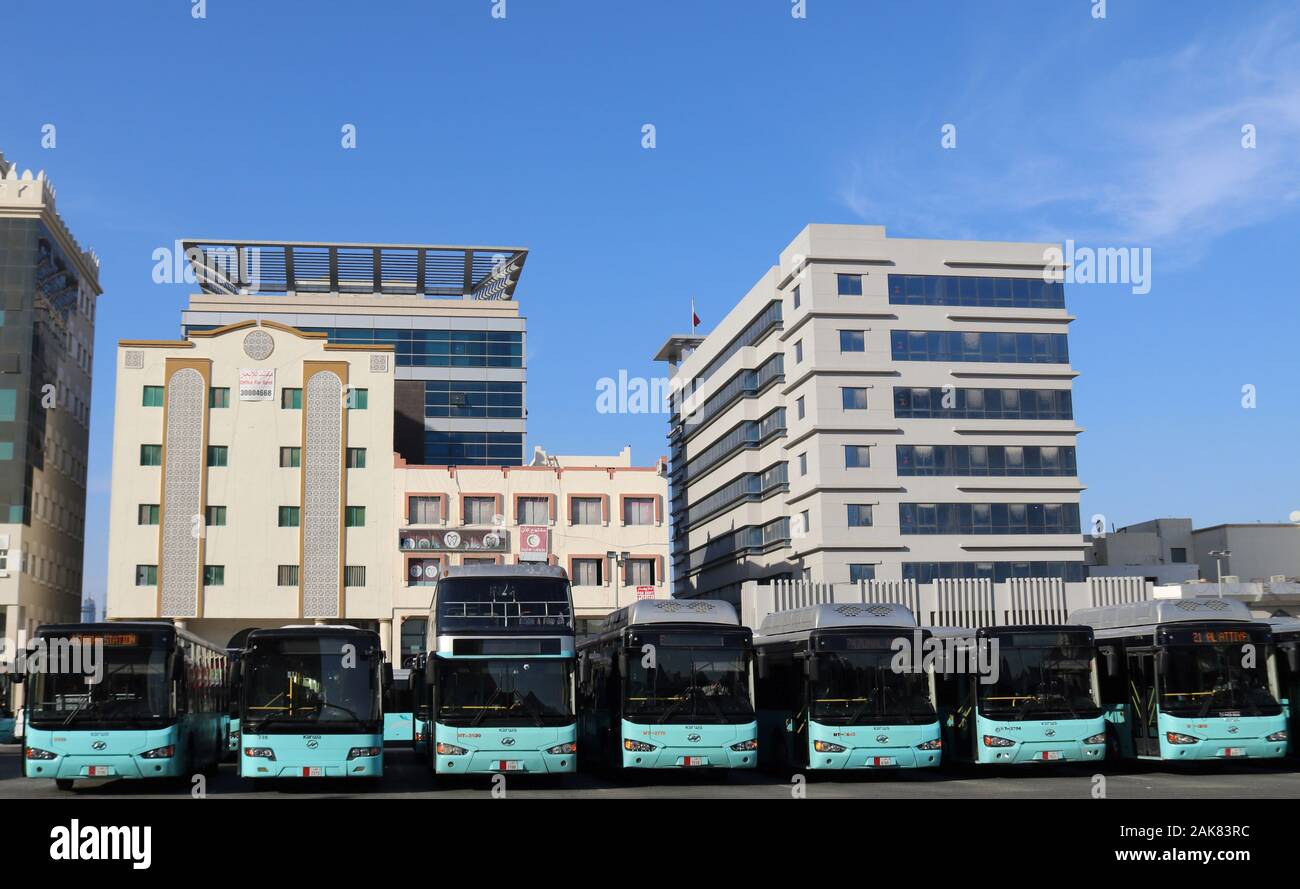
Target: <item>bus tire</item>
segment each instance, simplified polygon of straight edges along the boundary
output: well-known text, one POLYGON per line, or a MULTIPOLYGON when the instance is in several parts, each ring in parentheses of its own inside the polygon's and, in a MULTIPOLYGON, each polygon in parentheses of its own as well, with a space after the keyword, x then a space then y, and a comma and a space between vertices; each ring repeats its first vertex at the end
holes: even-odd
POLYGON ((56 788, 61 791, 72 791, 74 787, 74 779, 55 779, 56 788))

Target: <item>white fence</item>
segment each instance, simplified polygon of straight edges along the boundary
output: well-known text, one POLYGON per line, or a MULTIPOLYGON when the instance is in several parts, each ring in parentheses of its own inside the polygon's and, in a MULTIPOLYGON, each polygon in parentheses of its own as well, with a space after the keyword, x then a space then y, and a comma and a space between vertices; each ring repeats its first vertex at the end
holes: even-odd
POLYGON ((921 585, 913 581, 876 580, 836 584, 801 581, 776 581, 769 585, 747 582, 741 589, 741 619, 746 626, 757 628, 765 615, 777 611, 826 603, 898 603, 910 608, 922 626, 1001 626, 1019 624, 1064 623, 1071 611, 1081 608, 1143 600, 1152 597, 1148 586, 1142 577, 1095 577, 1084 582, 1070 583, 1051 578, 1026 578, 997 583, 984 579, 949 579, 921 585))

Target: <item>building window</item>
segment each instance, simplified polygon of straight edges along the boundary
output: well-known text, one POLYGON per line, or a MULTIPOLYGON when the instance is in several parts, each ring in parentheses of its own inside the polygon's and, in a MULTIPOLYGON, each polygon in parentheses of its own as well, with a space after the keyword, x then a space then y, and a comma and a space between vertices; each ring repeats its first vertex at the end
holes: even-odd
POLYGON ((1171 547, 1171 561, 1174 563, 1187 563, 1187 548, 1171 547))
POLYGON ((845 468, 865 468, 870 466, 870 447, 866 445, 844 445, 845 463, 845 468))
POLYGON ((1076 535, 1080 533, 1079 506, 1073 503, 899 503, 899 529, 902 534, 1066 534, 1076 535))
POLYGON ((162 445, 158 444, 143 444, 140 450, 140 466, 161 466, 162 462, 162 445))
POLYGON ((409 617, 402 620, 400 632, 400 653, 403 658, 424 654, 426 650, 427 617, 409 617))
POLYGON ((365 587, 366 583, 366 566, 345 566, 344 575, 344 583, 345 587, 365 587))
POLYGON ((487 525, 492 524, 496 513, 496 497, 464 497, 464 523, 468 525, 487 525))
POLYGON ((442 498, 438 496, 409 496, 408 501, 408 524, 438 524, 442 522, 441 510, 442 506, 442 498))
POLYGON ((897 473, 901 475, 920 476, 1072 476, 1077 475, 1075 447, 1071 446, 949 445, 897 445, 896 450, 897 473))
POLYGON ((138 508, 138 525, 159 525, 160 508, 159 504, 140 504, 138 508))
POLYGON ((573 559, 573 586, 599 586, 603 584, 603 559, 573 559))
POLYGON ((655 584, 655 563, 654 559, 632 558, 625 561, 625 586, 651 586, 655 584))
POLYGON ((807 535, 811 531, 810 522, 810 510, 802 510, 799 517, 801 525, 799 532, 796 536, 800 536, 807 535))
POLYGON ((220 527, 226 525, 226 515, 227 507, 223 506, 207 506, 205 510, 205 524, 210 527, 220 527))
POLYGON ((867 387, 841 387, 842 397, 842 408, 845 410, 864 410, 868 408, 867 397, 867 387))
POLYGON ((142 406, 147 407, 162 407, 164 404, 164 386, 145 385, 143 389, 142 406))
POLYGON ((872 527, 872 506, 868 504, 848 504, 847 508, 848 516, 848 527, 872 527))
POLYGON ((280 448, 280 461, 279 466, 287 468, 299 468, 301 465, 301 447, 285 446, 280 448))
POLYGON ((498 563, 495 557, 477 557, 463 556, 461 560, 461 565, 493 565, 498 563))
POLYGON ((521 497, 517 499, 516 508, 517 512, 516 519, 517 524, 524 525, 546 525, 550 522, 549 499, 545 497, 521 497))
POLYGON ((571 524, 576 525, 602 525, 602 500, 597 497, 573 497, 571 501, 571 524))
POLYGON ((215 387, 209 389, 209 407, 214 409, 225 408, 229 407, 230 388, 226 387, 215 387))
POLYGON ((850 582, 855 583, 862 581, 875 580, 875 565, 864 563, 849 563, 849 578, 850 582))
POLYGON ((862 275, 856 274, 837 274, 837 292, 839 296, 861 296, 863 292, 862 279, 862 275))
POLYGON ((946 361, 1012 363, 1045 363, 1068 364, 1069 360, 1066 334, 1030 333, 1010 333, 967 331, 938 331, 892 330, 891 335, 891 354, 894 361, 946 361))
POLYGON ((362 506, 347 506, 345 510, 345 527, 365 527, 366 507, 362 506))
POLYGON ((840 349, 842 353, 859 352, 865 352, 865 331, 845 330, 839 331, 840 341, 840 349))
POLYGON ((365 468, 366 464, 366 448, 347 448, 347 467, 351 469, 356 469, 365 468))
POLYGON ((794 345, 794 359, 796 364, 801 363, 803 359, 803 349, 802 340, 797 340, 794 345))
POLYGON ((436 583, 441 566, 439 558, 413 558, 407 560, 408 586, 430 586, 436 583))
POLYGON ((807 472, 807 452, 803 452, 798 456, 799 470, 800 476, 806 476, 807 472))
POLYGON ((654 498, 626 497, 623 504, 624 518, 624 525, 651 525, 655 523, 654 506, 654 498))
POLYGON ((157 586, 157 565, 137 564, 135 574, 135 586, 157 586))
POLYGON ((279 527, 300 527, 300 507, 296 506, 280 506, 278 509, 278 523, 279 527))
POLYGON ((797 419, 801 420, 805 418, 805 398, 801 396, 796 399, 797 419))
POLYGON ((203 582, 205 586, 219 586, 224 585, 224 566, 220 565, 205 565, 203 582))
POLYGON ((226 467, 228 464, 228 446, 221 446, 209 445, 207 451, 207 465, 210 467, 226 467))
POLYGON ((1039 308, 1064 308, 1064 282, 1030 278, 906 275, 892 275, 888 275, 889 303, 894 304, 940 306, 1039 308))
POLYGON ((800 286, 796 285, 792 292, 793 308, 796 309, 800 308, 801 302, 801 293, 800 286))
POLYGON ((277 569, 277 585, 283 587, 295 587, 299 585, 299 567, 296 563, 289 565, 279 565, 277 569))
POLYGON ((347 401, 347 408, 355 410, 364 410, 368 408, 368 389, 360 388, 352 388, 348 390, 347 401))
POLYGON ((287 387, 282 388, 281 407, 284 409, 301 409, 302 405, 302 392, 301 388, 292 388, 287 387))

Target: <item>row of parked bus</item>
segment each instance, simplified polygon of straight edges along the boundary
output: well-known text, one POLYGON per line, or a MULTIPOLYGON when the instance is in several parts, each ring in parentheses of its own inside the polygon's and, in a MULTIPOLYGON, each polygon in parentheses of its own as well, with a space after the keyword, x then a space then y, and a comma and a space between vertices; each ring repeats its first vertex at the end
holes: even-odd
POLYGON ((375 632, 346 626, 310 625, 246 631, 225 650, 164 622, 47 626, 38 631, 26 680, 24 759, 27 777, 53 779, 66 789, 79 777, 175 778, 211 768, 231 754, 242 777, 379 777, 386 740, 412 743, 435 775, 570 773, 583 765, 630 769, 752 768, 761 764, 788 770, 933 768, 944 762, 1009 763, 1099 762, 1109 758, 1181 760, 1267 759, 1285 756, 1300 682, 1300 621, 1256 621, 1243 603, 1222 599, 1162 600, 1080 610, 1064 625, 922 628, 902 604, 820 604, 766 615, 756 633, 742 625, 730 603, 707 600, 642 600, 613 612, 600 635, 576 645, 570 585, 564 570, 540 564, 446 568, 434 586, 425 650, 396 683, 375 632), (44 670, 36 654, 66 653, 90 642, 104 652, 94 683, 79 672, 44 670))

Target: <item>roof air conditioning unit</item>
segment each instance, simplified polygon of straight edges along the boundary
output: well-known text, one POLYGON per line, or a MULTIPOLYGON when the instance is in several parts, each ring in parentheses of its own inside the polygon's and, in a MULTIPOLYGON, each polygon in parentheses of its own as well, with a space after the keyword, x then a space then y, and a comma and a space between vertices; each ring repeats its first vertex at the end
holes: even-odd
POLYGON ((1221 577, 1221 582, 1228 583, 1239 583, 1239 576, 1235 575, 1225 575, 1221 577))
POLYGON ((1269 579, 1270 583, 1282 583, 1287 582, 1288 578, 1286 575, 1271 575, 1269 579))

